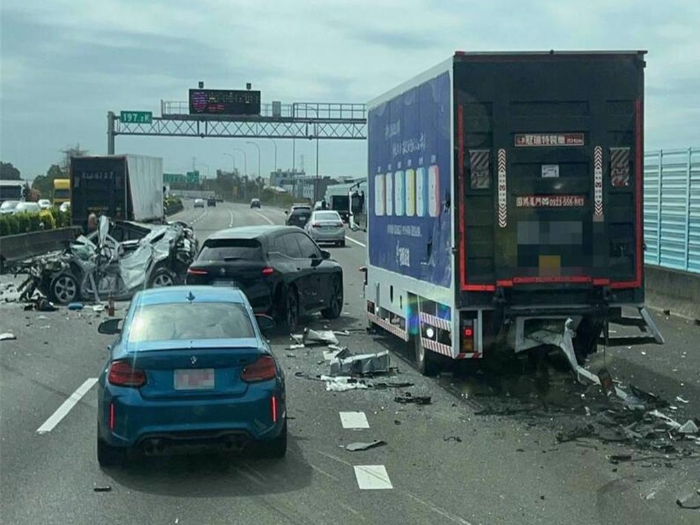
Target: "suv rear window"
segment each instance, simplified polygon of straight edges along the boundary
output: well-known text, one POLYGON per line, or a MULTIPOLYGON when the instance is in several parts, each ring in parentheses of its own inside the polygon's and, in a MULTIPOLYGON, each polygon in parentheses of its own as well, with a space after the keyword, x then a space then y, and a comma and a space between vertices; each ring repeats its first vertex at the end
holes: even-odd
POLYGON ((292 211, 292 215, 294 216, 309 217, 311 214, 311 210, 307 208, 297 208, 292 211))
POLYGON ((197 260, 202 261, 219 261, 242 260, 262 260, 262 249, 258 240, 252 239, 208 239, 205 242, 198 256, 197 260))

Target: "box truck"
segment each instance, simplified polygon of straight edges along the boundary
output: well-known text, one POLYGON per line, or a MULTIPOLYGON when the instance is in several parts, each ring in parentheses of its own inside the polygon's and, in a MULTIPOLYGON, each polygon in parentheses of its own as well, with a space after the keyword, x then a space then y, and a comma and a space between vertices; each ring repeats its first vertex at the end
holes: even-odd
POLYGON ((457 53, 441 64, 371 102, 368 108, 368 222, 365 291, 367 321, 414 345, 418 369, 426 375, 437 370, 444 359, 478 359, 503 350, 517 353, 548 346, 561 348, 575 368, 596 348, 600 338, 609 335, 609 323, 633 325, 647 333, 633 338, 609 339, 609 344, 664 343, 644 305, 643 218, 644 69, 646 52, 457 53), (639 314, 627 317, 628 307, 639 314))

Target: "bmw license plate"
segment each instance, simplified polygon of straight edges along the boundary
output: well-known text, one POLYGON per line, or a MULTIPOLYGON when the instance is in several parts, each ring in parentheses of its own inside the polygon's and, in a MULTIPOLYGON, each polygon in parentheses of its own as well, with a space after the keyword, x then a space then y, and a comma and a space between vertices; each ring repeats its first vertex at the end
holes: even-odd
POLYGON ((232 280, 216 280, 213 282, 213 286, 222 287, 233 287, 237 284, 232 280))
POLYGON ((213 389, 215 386, 215 373, 214 369, 198 369, 194 370, 174 370, 174 390, 194 390, 213 389))

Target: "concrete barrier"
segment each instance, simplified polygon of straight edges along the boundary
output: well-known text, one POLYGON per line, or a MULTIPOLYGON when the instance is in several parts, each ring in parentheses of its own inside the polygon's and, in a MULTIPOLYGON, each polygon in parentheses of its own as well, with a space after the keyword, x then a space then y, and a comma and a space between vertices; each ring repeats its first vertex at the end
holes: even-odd
POLYGON ((39 255, 52 251, 62 249, 66 240, 74 240, 81 232, 80 227, 68 227, 56 229, 19 234, 0 237, 0 269, 4 271, 6 264, 12 262, 39 255))
POLYGON ((662 310, 670 310, 672 314, 676 314, 693 319, 700 319, 700 274, 682 271, 651 265, 645 265, 645 303, 649 306, 662 310))

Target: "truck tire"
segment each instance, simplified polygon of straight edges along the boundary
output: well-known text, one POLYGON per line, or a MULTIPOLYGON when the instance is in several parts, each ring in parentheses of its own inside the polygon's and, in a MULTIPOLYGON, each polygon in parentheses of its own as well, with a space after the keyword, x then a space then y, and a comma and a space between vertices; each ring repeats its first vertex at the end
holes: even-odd
POLYGON ((436 375, 439 371, 439 367, 437 362, 437 358, 429 351, 428 351, 423 347, 419 333, 413 337, 416 367, 421 374, 428 377, 436 375))

